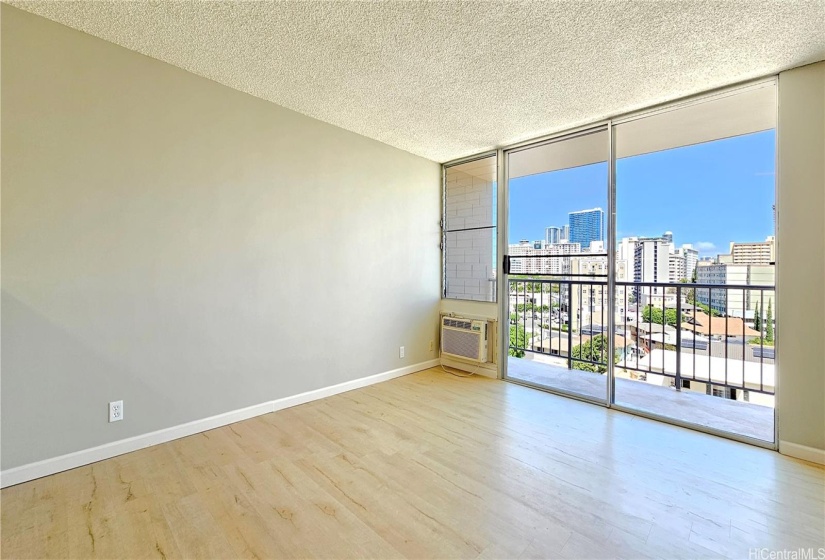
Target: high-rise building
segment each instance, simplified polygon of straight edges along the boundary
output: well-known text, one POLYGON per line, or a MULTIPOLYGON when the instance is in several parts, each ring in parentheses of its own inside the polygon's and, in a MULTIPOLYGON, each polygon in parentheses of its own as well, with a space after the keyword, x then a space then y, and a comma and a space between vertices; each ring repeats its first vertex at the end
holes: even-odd
POLYGON ((769 265, 775 262, 775 238, 769 235, 764 242, 730 242, 730 252, 733 264, 769 265))
POLYGON ((673 249, 673 243, 669 244, 670 249, 669 260, 669 281, 673 283, 692 279, 698 260, 698 252, 688 244, 683 245, 681 248, 673 249))
POLYGON ((622 281, 632 281, 634 277, 634 259, 636 242, 638 241, 638 237, 625 237, 620 240, 616 247, 616 268, 617 280, 622 281))
POLYGON ((669 254, 669 273, 668 278, 670 283, 676 283, 686 278, 686 265, 684 255, 678 250, 669 254))
POLYGON ((569 225, 563 225, 565 226, 561 226, 561 231, 560 238, 559 242, 570 242, 570 230, 569 225))
POLYGON ((581 254, 581 246, 577 244, 566 243, 546 244, 539 241, 533 242, 524 239, 517 244, 509 244, 507 253, 512 257, 529 257, 527 258, 514 258, 511 263, 511 274, 555 274, 559 275, 570 274, 571 258, 564 255, 581 254))
POLYGON ((685 262, 685 279, 691 280, 698 264, 699 258, 699 254, 698 250, 694 249, 691 244, 683 244, 680 250, 684 256, 685 262))
MULTIPOLYGON (((670 244, 663 238, 639 238, 636 242, 634 252, 634 282, 651 283, 667 283, 669 279, 669 252, 670 244)), ((663 288, 650 287, 644 289, 644 293, 653 294, 663 293, 663 288)))
POLYGON ((569 241, 572 243, 578 243, 584 248, 588 248, 593 241, 604 241, 605 234, 604 211, 600 208, 594 208, 569 213, 569 241))
POLYGON ((671 231, 667 231, 663 234, 662 238, 669 244, 673 244, 673 234, 671 231))
POLYGON ((571 267, 572 259, 576 257, 568 257, 563 255, 578 254, 582 252, 580 244, 575 243, 559 243, 552 246, 548 247, 549 254, 553 256, 550 260, 550 267, 548 271, 551 274, 555 274, 562 275, 571 273, 571 267))
POLYGON ((552 244, 559 243, 561 239, 562 229, 558 227, 554 226, 546 227, 545 234, 545 242, 548 244, 552 244))

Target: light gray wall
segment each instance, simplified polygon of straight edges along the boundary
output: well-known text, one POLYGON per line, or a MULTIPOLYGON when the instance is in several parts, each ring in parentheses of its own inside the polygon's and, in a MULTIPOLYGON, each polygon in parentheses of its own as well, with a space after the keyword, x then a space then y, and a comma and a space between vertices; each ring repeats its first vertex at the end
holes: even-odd
POLYGON ((779 420, 780 440, 825 451, 825 359, 822 352, 825 347, 825 61, 781 73, 779 80, 777 227, 777 299, 779 399, 779 420))
POLYGON ((438 164, 306 117, 25 12, 2 5, 2 469, 9 468, 220 413, 433 359, 428 342, 437 339, 440 281, 439 265, 440 171, 438 164), (123 398, 125 420, 107 424, 107 402, 123 398), (399 345, 406 346, 406 359, 398 359, 399 345))

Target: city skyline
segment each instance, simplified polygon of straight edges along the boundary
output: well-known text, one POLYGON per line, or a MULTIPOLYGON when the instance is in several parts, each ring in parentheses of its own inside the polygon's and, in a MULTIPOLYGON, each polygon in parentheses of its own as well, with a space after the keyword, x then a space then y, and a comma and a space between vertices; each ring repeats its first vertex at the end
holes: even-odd
MULTIPOLYGON (((691 244, 705 258, 727 253, 730 242, 763 241, 766 237, 774 235, 774 182, 775 130, 761 132, 616 160, 616 182, 617 237, 660 237, 667 231, 673 231, 675 245, 691 244)), ((513 179, 510 184, 510 208, 508 244, 545 239, 545 228, 567 225, 569 213, 598 207, 607 208, 607 164, 603 162, 584 166, 513 179)))

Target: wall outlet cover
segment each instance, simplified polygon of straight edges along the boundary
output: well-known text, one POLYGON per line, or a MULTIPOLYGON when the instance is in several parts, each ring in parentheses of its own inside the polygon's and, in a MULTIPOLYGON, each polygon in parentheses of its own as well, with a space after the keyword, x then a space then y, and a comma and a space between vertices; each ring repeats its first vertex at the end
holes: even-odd
POLYGON ((119 401, 109 402, 109 423, 119 421, 123 419, 123 400, 119 401))

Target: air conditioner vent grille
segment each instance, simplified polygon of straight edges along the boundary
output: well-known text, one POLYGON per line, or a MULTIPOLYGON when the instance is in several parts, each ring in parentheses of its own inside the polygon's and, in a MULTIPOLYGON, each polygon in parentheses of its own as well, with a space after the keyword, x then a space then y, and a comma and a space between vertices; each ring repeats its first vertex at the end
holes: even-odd
POLYGON ((487 322, 482 320, 470 320, 458 317, 442 317, 441 342, 442 355, 470 360, 476 362, 486 362, 488 358, 487 327, 487 322))
POLYGON ((476 333, 457 330, 446 330, 443 332, 444 350, 445 353, 476 360, 478 359, 481 340, 480 335, 476 333))
POLYGON ((472 324, 470 321, 448 318, 444 318, 444 326, 462 329, 471 330, 472 324))

